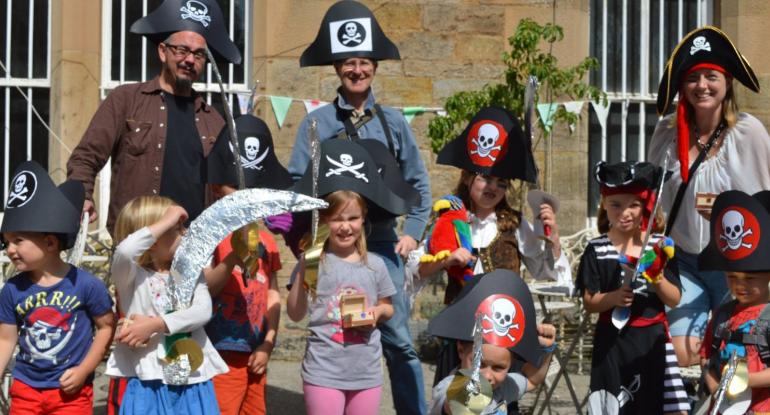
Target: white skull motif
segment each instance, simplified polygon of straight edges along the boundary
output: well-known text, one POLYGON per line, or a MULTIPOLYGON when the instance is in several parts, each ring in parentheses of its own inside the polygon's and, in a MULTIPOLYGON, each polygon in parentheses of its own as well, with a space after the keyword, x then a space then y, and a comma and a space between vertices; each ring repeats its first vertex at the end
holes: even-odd
POLYGON ((206 6, 202 3, 197 1, 191 0, 187 2, 188 10, 199 18, 206 15, 208 11, 206 6))
POLYGON ((346 33, 350 38, 355 37, 355 36, 357 32, 357 27, 355 23, 353 22, 348 22, 347 24, 346 22, 344 29, 346 33))
POLYGON ((259 139, 256 137, 247 137, 244 142, 246 158, 251 161, 255 160, 257 156, 259 151, 260 145, 259 139))
POLYGON ((22 174, 18 176, 14 185, 14 191, 17 193, 21 193, 24 189, 26 187, 26 183, 27 177, 23 174, 22 174))
POLYGON ((207 6, 203 3, 199 1, 193 0, 188 0, 185 6, 180 7, 181 15, 181 19, 191 19, 200 23, 205 27, 207 27, 211 21, 211 18, 208 14, 208 10, 207 6))
POLYGON ((735 210, 730 210, 725 213, 722 218, 722 234, 719 238, 725 240, 727 244, 722 250, 730 249, 731 250, 736 250, 742 247, 750 248, 754 245, 742 242, 744 237, 754 234, 752 230, 744 228, 745 220, 744 216, 739 212, 735 210))
POLYGON ((353 161, 352 156, 348 154, 340 154, 340 160, 343 164, 344 165, 348 167, 352 165, 353 161))
POLYGON ((492 155, 492 151, 501 149, 501 146, 496 144, 500 137, 500 133, 497 127, 490 123, 484 123, 478 130, 478 137, 472 139, 472 142, 476 145, 476 149, 471 151, 471 154, 478 154, 479 157, 492 159, 492 161, 496 161, 496 157, 492 155))
POLYGON ((506 298, 498 298, 491 304, 493 326, 495 334, 499 336, 506 336, 513 325, 513 321, 516 315, 516 310, 514 304, 506 298))
POLYGON ((42 321, 38 320, 32 326, 28 328, 28 333, 33 339, 36 348, 42 351, 50 348, 53 341, 60 339, 62 336, 62 328, 50 325, 42 321))

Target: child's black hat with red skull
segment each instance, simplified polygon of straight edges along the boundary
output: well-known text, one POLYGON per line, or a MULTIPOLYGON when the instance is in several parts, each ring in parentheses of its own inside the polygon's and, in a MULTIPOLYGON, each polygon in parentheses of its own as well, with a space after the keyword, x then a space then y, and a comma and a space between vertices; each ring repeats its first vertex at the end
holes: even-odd
POLYGON ((535 310, 531 292, 518 274, 506 269, 498 269, 489 273, 477 276, 466 284, 455 301, 430 321, 428 331, 431 335, 448 339, 472 342, 476 315, 482 314, 482 335, 484 343, 499 346, 508 349, 534 365, 539 365, 542 351, 539 346, 535 310))
POLYGON ((700 270, 714 270, 744 272, 765 272, 770 271, 770 206, 770 191, 765 190, 751 196, 738 190, 732 190, 721 193, 716 199, 711 212, 710 233, 710 240, 708 246, 698 255, 698 265, 700 270))
POLYGON ((504 179, 518 179, 533 183, 537 181, 537 172, 530 146, 524 135, 519 122, 511 113, 501 107, 487 107, 482 109, 475 115, 462 133, 443 147, 438 154, 437 164, 449 165, 480 174, 489 175, 504 179))

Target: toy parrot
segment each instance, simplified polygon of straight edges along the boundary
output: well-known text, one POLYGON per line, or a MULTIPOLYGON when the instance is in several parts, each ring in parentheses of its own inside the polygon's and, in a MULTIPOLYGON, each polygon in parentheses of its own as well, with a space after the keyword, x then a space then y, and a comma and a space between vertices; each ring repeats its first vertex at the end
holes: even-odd
MULTIPOLYGON (((640 275, 652 284, 658 283, 663 277, 663 271, 668 260, 674 257, 675 249, 674 242, 671 238, 667 237, 661 239, 650 249, 644 252, 639 262, 639 269, 640 275)), ((627 257, 623 256, 619 260, 621 264, 631 265, 631 262, 627 257)))
MULTIPOLYGON (((460 198, 452 195, 447 195, 437 200, 432 207, 437 216, 428 234, 426 245, 427 253, 420 258, 420 262, 435 262, 440 261, 450 256, 452 252, 461 247, 472 251, 470 226, 468 214, 460 198)), ((473 262, 460 266, 453 266, 446 270, 448 275, 462 286, 473 277, 473 262)))

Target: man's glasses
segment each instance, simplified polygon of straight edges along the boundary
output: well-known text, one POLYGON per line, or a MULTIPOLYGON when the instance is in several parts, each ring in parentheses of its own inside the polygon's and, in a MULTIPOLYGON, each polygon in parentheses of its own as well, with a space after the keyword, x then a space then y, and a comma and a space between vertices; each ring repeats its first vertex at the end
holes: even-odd
POLYGON ((192 54, 196 60, 201 61, 206 61, 207 57, 205 50, 201 49, 199 50, 193 51, 187 47, 182 45, 175 45, 168 43, 163 43, 177 58, 181 59, 185 59, 188 55, 192 54))

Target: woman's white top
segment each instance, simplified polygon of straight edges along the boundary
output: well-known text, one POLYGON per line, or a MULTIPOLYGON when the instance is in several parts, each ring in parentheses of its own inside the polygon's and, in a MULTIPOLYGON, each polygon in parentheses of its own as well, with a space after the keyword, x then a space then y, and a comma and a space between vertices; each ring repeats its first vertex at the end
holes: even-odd
MULTIPOLYGON (((677 219, 670 233, 678 247, 687 252, 696 254, 701 252, 709 242, 709 222, 695 210, 695 196, 697 192, 718 193, 729 190, 739 190, 751 195, 761 190, 770 189, 770 137, 759 120, 747 113, 740 113, 736 125, 725 132, 722 144, 717 153, 712 157, 706 158, 692 177, 682 202, 677 219)), ((674 173, 664 186, 661 202, 664 211, 667 215, 672 207, 675 196, 682 181, 676 143, 676 126, 671 124, 673 113, 659 121, 650 142, 648 161, 657 165, 662 165, 667 151, 670 155, 668 170, 674 173)))
MULTIPOLYGON (((203 364, 190 375, 188 384, 194 384, 206 381, 217 375, 228 371, 228 367, 219 355, 208 338, 203 328, 212 316, 212 307, 211 298, 202 275, 195 289, 190 307, 183 310, 167 313, 172 307, 166 291, 169 275, 149 270, 138 265, 136 260, 156 242, 149 229, 145 227, 130 235, 117 246, 113 257, 112 278, 116 286, 120 311, 123 316, 127 317, 132 315, 159 316, 164 320, 170 334, 190 332, 193 339, 201 346, 204 356, 203 364)), ((137 377, 142 380, 163 380, 163 363, 160 359, 164 335, 156 334, 150 338, 146 347, 133 348, 117 342, 107 364, 106 374, 110 376, 123 377, 137 377)))

